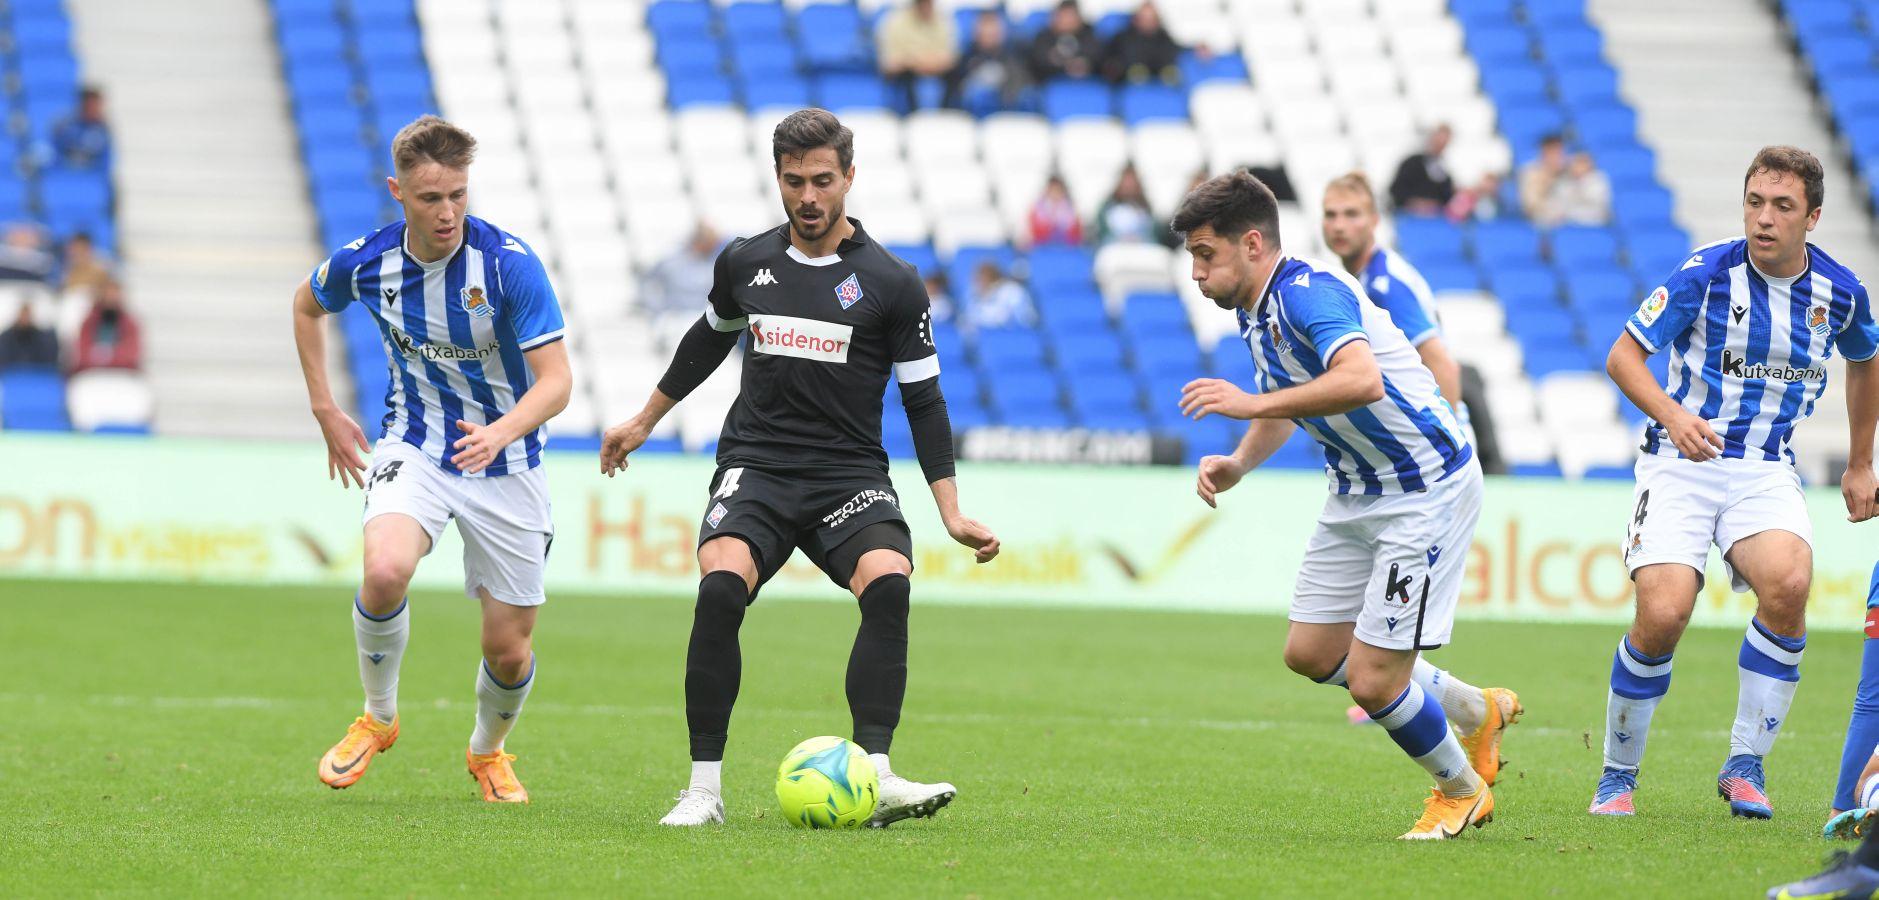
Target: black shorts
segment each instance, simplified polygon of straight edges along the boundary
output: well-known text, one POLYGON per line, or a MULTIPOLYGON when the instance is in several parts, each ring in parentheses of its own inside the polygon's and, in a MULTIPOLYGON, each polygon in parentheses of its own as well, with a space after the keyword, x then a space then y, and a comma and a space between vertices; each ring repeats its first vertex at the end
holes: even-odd
POLYGON ((798 548, 837 585, 847 591, 861 555, 873 549, 893 549, 912 561, 912 536, 899 508, 899 500, 887 475, 862 468, 810 474, 790 474, 745 467, 720 468, 712 480, 711 495, 699 532, 699 545, 725 535, 740 537, 751 547, 759 572, 759 588, 774 576, 798 548))

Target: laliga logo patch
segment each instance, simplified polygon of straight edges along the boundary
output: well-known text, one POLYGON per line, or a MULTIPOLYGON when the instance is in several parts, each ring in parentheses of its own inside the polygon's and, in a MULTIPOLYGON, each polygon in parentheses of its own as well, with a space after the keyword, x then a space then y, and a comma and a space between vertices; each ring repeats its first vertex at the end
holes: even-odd
POLYGON ((495 314, 495 309, 485 296, 484 289, 480 286, 471 286, 463 289, 461 293, 461 304, 465 311, 471 315, 481 318, 489 318, 495 314))
POLYGON ((1638 317, 1641 323, 1646 326, 1653 325, 1667 306, 1668 300, 1666 287, 1658 286, 1647 298, 1639 310, 1638 317))
POLYGON ((1824 304, 1816 304, 1809 309, 1808 325, 1810 329, 1817 334, 1824 335, 1828 333, 1830 329, 1828 318, 1828 307, 1824 304))
POLYGON ((859 284, 857 275, 852 273, 833 290, 844 311, 863 299, 863 292, 859 284))

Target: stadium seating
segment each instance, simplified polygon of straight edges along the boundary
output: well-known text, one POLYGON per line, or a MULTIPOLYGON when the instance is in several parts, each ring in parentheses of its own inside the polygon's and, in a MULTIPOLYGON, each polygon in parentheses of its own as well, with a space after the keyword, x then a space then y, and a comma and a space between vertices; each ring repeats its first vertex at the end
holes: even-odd
POLYGON ((1790 27, 1815 83, 1864 185, 1869 203, 1879 208, 1879 5, 1851 0, 1784 0, 1779 5, 1790 27))

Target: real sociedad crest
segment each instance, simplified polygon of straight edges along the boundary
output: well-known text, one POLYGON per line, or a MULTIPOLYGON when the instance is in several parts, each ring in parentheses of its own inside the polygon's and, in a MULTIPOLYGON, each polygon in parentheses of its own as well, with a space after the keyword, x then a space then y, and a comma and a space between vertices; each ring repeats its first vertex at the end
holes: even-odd
POLYGON ((857 275, 852 273, 835 288, 835 293, 843 309, 848 309, 863 298, 863 292, 859 284, 857 275))
POLYGON ((471 286, 463 289, 461 293, 461 302, 465 311, 471 315, 482 318, 489 318, 495 314, 495 309, 488 301, 481 286, 471 286))

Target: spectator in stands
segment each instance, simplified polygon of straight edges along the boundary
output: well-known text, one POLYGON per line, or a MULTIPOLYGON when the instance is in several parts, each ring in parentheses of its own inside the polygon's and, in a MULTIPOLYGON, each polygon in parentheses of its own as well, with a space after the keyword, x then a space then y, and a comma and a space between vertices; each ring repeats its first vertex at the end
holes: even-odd
POLYGON ((932 318, 936 322, 952 322, 955 315, 955 304, 951 295, 949 281, 943 272, 935 272, 925 276, 923 280, 927 295, 932 318))
POLYGON ((901 91, 904 108, 912 110, 918 107, 916 84, 923 78, 949 79, 958 62, 958 39, 952 14, 937 11, 933 0, 912 0, 911 4, 892 10, 882 23, 878 35, 878 52, 881 74, 901 91))
POLYGON ((104 284, 112 280, 111 268, 97 253, 89 234, 81 231, 71 236, 67 241, 62 262, 63 276, 61 287, 64 292, 87 291, 95 297, 104 284))
POLYGON ((1130 163, 1124 167, 1113 192, 1098 210, 1094 222, 1094 242, 1100 246, 1116 243, 1142 243, 1157 242, 1170 247, 1178 246, 1178 236, 1155 220, 1134 165, 1130 163))
POLYGON ((1075 0, 1062 0, 1053 12, 1047 26, 1034 39, 1031 54, 1031 66, 1034 77, 1040 83, 1059 78, 1087 78, 1096 74, 1101 49, 1093 30, 1085 21, 1075 0))
POLYGON ((1452 136, 1450 128, 1444 124, 1438 126, 1430 133, 1424 150, 1408 157, 1401 163, 1391 183, 1390 192, 1392 204, 1398 213, 1416 215, 1440 215, 1454 196, 1455 186, 1443 160, 1443 156, 1452 136))
POLYGON ((1104 77, 1114 84, 1141 84, 1155 82, 1177 86, 1183 81, 1179 65, 1182 48, 1164 27, 1157 8, 1152 3, 1144 2, 1132 15, 1129 26, 1112 37, 1105 49, 1102 68, 1104 77))
POLYGON ((56 261, 48 249, 40 228, 29 224, 15 224, 8 227, 0 244, 0 281, 29 281, 49 283, 56 261))
POLYGON ((686 244, 655 264, 641 283, 639 305, 653 320, 655 333, 663 344, 674 345, 696 318, 713 285, 715 262, 723 241, 709 222, 700 219, 686 244))
POLYGON ((1083 239, 1082 226, 1063 179, 1053 174, 1048 180, 1042 195, 1035 203, 1029 216, 1030 242, 1032 246, 1061 245, 1080 245, 1083 239))
POLYGON ((1505 214, 1501 197, 1502 179, 1497 173, 1485 173, 1474 186, 1457 190, 1447 207, 1449 219, 1458 222, 1473 220, 1477 221, 1497 219, 1505 214))
POLYGON ((1596 169, 1588 155, 1582 152, 1568 157, 1563 139, 1558 135, 1548 135, 1542 142, 1539 156, 1524 167, 1520 177, 1520 200, 1523 212, 1536 225, 1550 227, 1563 224, 1605 225, 1610 219, 1610 185, 1604 174, 1596 169))
POLYGON ((1012 324, 1035 325, 1037 318, 1031 297, 1023 285, 1007 276, 994 261, 986 260, 980 264, 975 272, 975 288, 969 305, 959 323, 963 330, 970 331, 985 328, 994 328, 1012 324))
POLYGON ((0 371, 30 367, 56 368, 59 361, 59 343, 56 335, 52 330, 39 327, 34 320, 34 312, 31 303, 23 303, 19 308, 15 323, 0 333, 0 371))
POLYGON ((964 109, 977 115, 1016 108, 1023 93, 1030 83, 1028 68, 1020 54, 1010 44, 1003 15, 995 10, 984 10, 975 18, 971 47, 949 76, 947 105, 964 109))
POLYGON ((94 368, 138 369, 141 365, 141 342, 138 321, 124 308, 122 287, 115 279, 105 281, 80 329, 75 348, 73 372, 94 368))
POLYGON ((98 88, 88 86, 80 91, 77 108, 73 114, 61 120, 54 126, 51 137, 55 164, 66 169, 85 171, 108 172, 111 164, 112 142, 110 130, 105 120, 103 94, 98 88))

